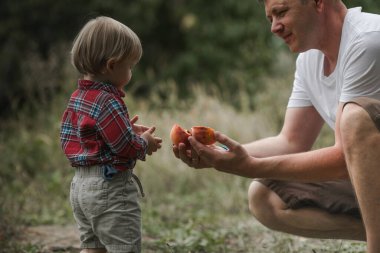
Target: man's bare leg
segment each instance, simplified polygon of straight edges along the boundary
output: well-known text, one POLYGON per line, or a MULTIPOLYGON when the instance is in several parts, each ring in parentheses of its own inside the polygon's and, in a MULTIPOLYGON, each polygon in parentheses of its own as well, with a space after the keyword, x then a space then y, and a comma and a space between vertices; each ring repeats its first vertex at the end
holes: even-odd
POLYGON ((362 108, 355 104, 350 103, 345 106, 341 119, 341 133, 345 156, 352 183, 355 190, 365 226, 367 237, 367 247, 369 253, 376 253, 380 252, 380 134, 367 112, 362 108))
POLYGON ((278 195, 262 184, 257 181, 253 181, 250 186, 248 192, 249 204, 249 208, 252 214, 265 226, 271 229, 300 236, 315 238, 361 240, 365 240, 365 232, 363 224, 359 219, 346 215, 333 215, 319 209, 313 208, 306 208, 294 210, 287 208, 284 202, 280 199, 278 195))

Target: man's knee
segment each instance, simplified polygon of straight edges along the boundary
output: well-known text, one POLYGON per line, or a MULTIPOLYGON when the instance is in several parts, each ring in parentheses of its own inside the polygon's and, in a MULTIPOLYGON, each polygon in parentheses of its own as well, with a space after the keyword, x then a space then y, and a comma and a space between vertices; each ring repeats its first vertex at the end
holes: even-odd
POLYGON ((265 201, 265 197, 263 196, 264 190, 263 192, 262 187, 264 187, 262 184, 256 181, 253 181, 250 185, 248 191, 248 206, 250 211, 255 217, 257 216, 256 214, 258 211, 261 205, 262 201, 265 201))
POLYGON ((261 183, 257 181, 253 181, 250 185, 248 192, 249 206, 250 211, 255 217, 259 222, 268 227, 273 228, 278 227, 274 224, 277 221, 276 214, 281 209, 284 204, 275 193, 261 183))
POLYGON ((373 123, 370 117, 366 111, 360 106, 356 104, 352 103, 347 103, 344 108, 341 116, 340 125, 341 132, 346 136, 351 136, 351 134, 355 134, 355 131, 360 131, 362 127, 367 127, 369 123, 370 124, 374 124, 373 123))
POLYGON ((376 127, 375 127, 374 123, 367 112, 360 106, 353 103, 348 103, 344 108, 341 116, 340 123, 340 128, 341 136, 342 140, 346 147, 354 146, 357 141, 364 141, 367 134, 368 134, 372 131, 376 131, 376 127))

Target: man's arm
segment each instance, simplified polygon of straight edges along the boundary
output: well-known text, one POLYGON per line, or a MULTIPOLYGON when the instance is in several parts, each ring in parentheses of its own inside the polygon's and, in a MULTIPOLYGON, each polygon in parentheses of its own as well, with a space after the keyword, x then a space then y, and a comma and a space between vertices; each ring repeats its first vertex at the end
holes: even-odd
POLYGON ((271 137, 259 140, 243 145, 250 155, 258 158, 261 157, 265 157, 277 155, 288 154, 302 152, 310 150, 316 139, 324 123, 324 122, 314 107, 310 106, 311 107, 293 108, 288 108, 286 112, 283 127, 280 133, 276 136, 271 137))
MULTIPOLYGON (((228 147, 231 151, 227 152, 213 149, 203 145, 190 137, 189 139, 195 151, 200 157, 204 164, 208 164, 218 170, 229 173, 251 178, 269 178, 283 180, 291 180, 309 182, 347 178, 348 176, 339 136, 339 127, 336 127, 336 140, 333 146, 311 151, 308 151, 315 139, 322 125, 320 117, 312 116, 313 112, 306 108, 300 108, 298 109, 289 109, 286 118, 283 129, 279 136, 266 139, 246 145, 247 149, 242 145, 222 134, 217 133, 217 140, 228 147), (262 158, 254 157, 256 151, 262 158), (310 132, 310 136, 306 135, 310 132)), ((341 104, 338 109, 337 118, 337 126, 339 126, 339 121, 341 109, 341 104)))

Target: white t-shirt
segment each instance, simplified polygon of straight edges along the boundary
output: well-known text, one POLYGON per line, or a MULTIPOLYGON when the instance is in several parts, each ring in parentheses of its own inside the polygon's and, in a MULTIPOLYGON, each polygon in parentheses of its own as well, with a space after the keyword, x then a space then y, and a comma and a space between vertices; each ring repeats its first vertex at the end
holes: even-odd
POLYGON ((360 96, 366 96, 378 99, 380 100, 380 15, 364 13, 359 6, 358 8, 349 9, 344 21, 337 64, 334 72, 327 76, 324 75, 324 56, 322 52, 318 50, 310 50, 300 54, 297 59, 295 77, 292 94, 289 99, 288 107, 299 107, 314 106, 319 113, 328 125, 333 129, 335 124, 337 107, 339 102, 346 102, 353 98, 360 96))

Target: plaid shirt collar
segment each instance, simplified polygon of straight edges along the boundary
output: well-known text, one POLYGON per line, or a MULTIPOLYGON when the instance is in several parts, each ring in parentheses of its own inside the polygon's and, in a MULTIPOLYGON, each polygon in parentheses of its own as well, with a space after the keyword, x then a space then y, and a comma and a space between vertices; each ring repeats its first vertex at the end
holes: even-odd
POLYGON ((78 79, 78 89, 83 90, 102 90, 115 94, 116 96, 123 97, 125 96, 125 93, 121 90, 118 89, 111 84, 102 82, 98 82, 89 80, 80 79, 79 81, 78 79))

